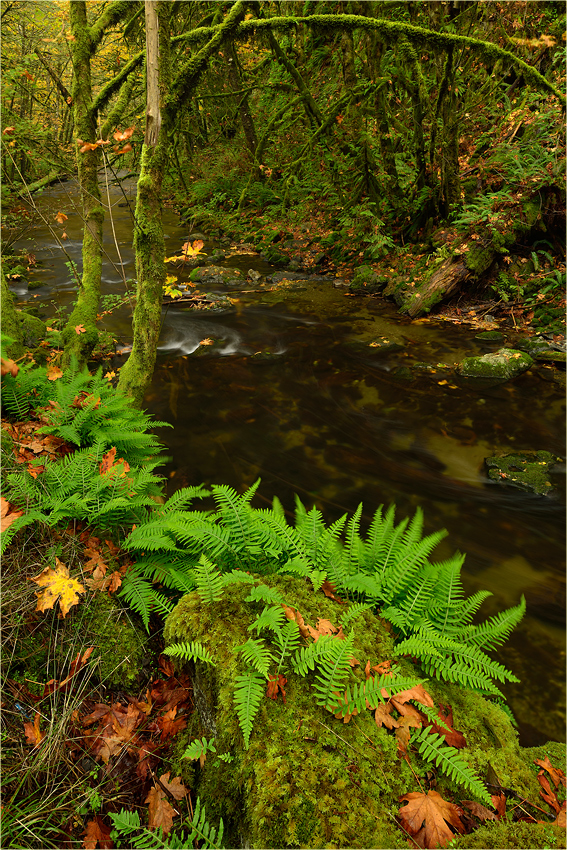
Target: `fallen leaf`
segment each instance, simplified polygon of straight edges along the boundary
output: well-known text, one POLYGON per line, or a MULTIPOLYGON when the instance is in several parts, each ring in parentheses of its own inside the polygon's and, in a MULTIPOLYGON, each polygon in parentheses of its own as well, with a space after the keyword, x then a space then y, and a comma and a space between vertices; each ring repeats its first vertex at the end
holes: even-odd
POLYGON ((447 745, 457 748, 462 748, 467 746, 463 733, 453 728, 453 716, 451 706, 445 706, 439 703, 438 716, 443 724, 433 724, 432 730, 443 736, 447 745), (445 726, 452 727, 446 730, 445 726))
POLYGON ((85 592, 84 587, 76 580, 69 577, 69 573, 65 565, 56 557, 56 570, 47 567, 37 576, 31 579, 45 589, 36 593, 38 601, 35 611, 43 612, 53 607, 58 600, 62 618, 64 618, 72 606, 78 603, 80 594, 85 592))
POLYGON ((159 787, 158 788, 152 787, 145 800, 149 805, 149 820, 148 824, 150 829, 154 829, 161 827, 166 835, 171 831, 173 824, 173 819, 176 813, 166 798, 165 792, 159 787))
POLYGON ((9 374, 13 376, 11 377, 16 377, 19 371, 19 367, 13 360, 1 358, 0 361, 0 377, 9 374))
POLYGON ((36 711, 33 723, 29 722, 24 722, 24 728, 27 741, 35 747, 40 745, 45 737, 45 732, 42 732, 39 727, 40 721, 40 713, 36 711))
POLYGON ((177 777, 169 781, 170 772, 168 772, 159 777, 161 783, 177 801, 182 799, 187 795, 187 790, 181 781, 181 777, 177 777))
POLYGON ((54 365, 50 365, 47 369, 47 376, 48 380, 53 381, 58 379, 63 376, 63 371, 58 367, 54 365))
POLYGON ((461 805, 465 806, 471 813, 483 823, 487 820, 497 820, 496 814, 486 807, 474 801, 465 800, 461 801, 461 805))
POLYGON ((87 822, 87 826, 84 834, 83 847, 87 850, 94 850, 98 846, 103 850, 109 850, 115 846, 110 836, 111 835, 112 827, 106 825, 101 816, 97 815, 87 822))
POLYGON ((182 729, 186 727, 187 723, 186 719, 182 717, 176 719, 177 710, 177 706, 176 706, 157 719, 156 724, 161 731, 160 739, 162 742, 176 734, 182 729))
POLYGON ((68 218, 68 216, 62 212, 58 212, 54 217, 56 221, 60 224, 63 224, 68 218))
POLYGON ((384 726, 389 729, 396 729, 399 725, 397 720, 391 716, 391 712, 392 708, 389 703, 381 704, 375 709, 375 721, 378 727, 384 726))
POLYGON ((286 695, 285 686, 287 683, 287 679, 281 674, 270 674, 267 687, 266 696, 275 701, 281 691, 283 702, 286 703, 286 695))
POLYGON ((24 511, 12 510, 13 506, 2 496, 0 499, 0 533, 4 531, 19 517, 23 515, 24 511))
POLYGON ((537 759, 533 762, 544 770, 548 772, 555 787, 561 784, 566 788, 566 777, 562 770, 553 767, 547 755, 543 760, 537 759))
POLYGON ((10 127, 6 127, 2 132, 3 135, 9 135, 14 133, 15 131, 15 127, 13 126, 8 126, 10 127))
POLYGON ((555 811, 556 815, 560 813, 560 805, 555 792, 551 789, 548 778, 541 773, 538 776, 538 780, 543 790, 540 790, 540 795, 545 802, 555 811))
POLYGON ((214 344, 214 339, 210 338, 206 338, 202 340, 201 340, 199 344, 202 345, 210 345, 214 344))
POLYGON ((113 138, 117 141, 125 141, 129 139, 133 134, 135 130, 135 126, 132 126, 123 131, 116 130, 113 134, 113 138))
POLYGON ((432 698, 424 688, 423 685, 420 684, 412 688, 395 694, 392 696, 400 703, 406 703, 410 700, 414 700, 428 707, 434 707, 434 702, 432 698))
POLYGON ((400 798, 400 802, 407 801, 408 804, 399 810, 399 817, 404 827, 419 845, 424 848, 432 848, 443 847, 454 838, 455 833, 451 830, 450 825, 459 833, 464 833, 464 827, 458 815, 458 808, 453 804, 446 801, 436 791, 432 790, 426 793, 420 792, 408 793, 400 798))
POLYGON ((132 144, 128 143, 121 148, 119 146, 115 146, 114 145, 113 150, 117 155, 124 154, 133 150, 132 144))
POLYGON ((82 324, 80 324, 74 327, 77 334, 86 333, 86 330, 82 324))
POLYGON ((404 715, 399 720, 394 734, 397 740, 397 748, 398 756, 403 757, 407 756, 407 748, 410 740, 411 732, 411 728, 418 728, 422 726, 422 722, 420 718, 417 718, 410 715, 404 715))
POLYGON ((335 595, 335 588, 333 584, 326 579, 321 586, 321 589, 326 596, 332 599, 340 604, 344 604, 344 601, 342 599, 335 595))

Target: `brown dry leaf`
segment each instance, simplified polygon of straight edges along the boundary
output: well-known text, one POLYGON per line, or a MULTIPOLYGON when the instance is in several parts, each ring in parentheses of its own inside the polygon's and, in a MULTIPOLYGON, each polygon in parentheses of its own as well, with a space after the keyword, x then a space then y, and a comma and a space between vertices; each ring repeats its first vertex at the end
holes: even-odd
POLYGON ((163 829, 164 834, 168 834, 171 830, 173 825, 173 819, 176 813, 166 798, 165 792, 160 788, 153 787, 147 795, 145 802, 149 804, 149 820, 148 825, 150 829, 155 829, 159 827, 163 829))
POLYGON ((281 674, 270 674, 266 694, 267 697, 273 700, 276 700, 280 691, 284 703, 286 703, 286 695, 285 686, 287 683, 287 679, 281 674))
POLYGON ((409 715, 405 715, 399 719, 398 726, 395 730, 395 736, 397 740, 397 751, 399 757, 405 757, 407 754, 407 749, 410 739, 411 734, 410 729, 413 727, 417 728, 421 727, 422 723, 421 719, 416 718, 409 715))
POLYGON ((124 745, 124 742, 120 736, 108 736, 101 739, 95 750, 101 757, 104 763, 108 764, 111 756, 115 755, 121 751, 124 745))
POLYGON ((166 787, 172 796, 177 800, 183 799, 187 795, 187 790, 181 781, 181 777, 177 777, 169 781, 170 772, 168 772, 159 777, 161 784, 166 787))
POLYGON ((103 850, 111 850, 114 846, 111 836, 112 827, 106 825, 101 816, 97 815, 87 822, 87 826, 84 834, 83 847, 87 850, 95 850, 98 845, 103 850))
POLYGON ((321 586, 321 589, 326 596, 341 604, 345 604, 344 601, 335 594, 335 588, 333 584, 326 579, 321 586))
POLYGON ((446 706, 439 704, 438 715, 441 721, 447 726, 451 727, 448 731, 442 724, 433 724, 432 729, 439 734, 444 736, 446 744, 458 748, 462 748, 467 746, 465 737, 461 732, 453 728, 453 717, 452 710, 450 705, 446 706))
POLYGON ((82 324, 80 324, 74 327, 75 331, 79 336, 82 333, 86 333, 86 330, 82 324))
POLYGON ((455 805, 444 800, 437 792, 432 790, 426 793, 420 792, 409 793, 400 798, 400 802, 407 801, 408 805, 402 807, 399 811, 399 817, 404 827, 422 848, 432 848, 443 847, 454 838, 454 832, 450 829, 450 825, 459 833, 464 833, 464 827, 458 815, 458 809, 455 805))
POLYGON ((201 345, 205 345, 206 346, 214 344, 214 340, 211 338, 206 338, 202 340, 201 340, 199 344, 201 345))
POLYGON ((488 808, 474 801, 464 800, 460 803, 467 808, 471 813, 483 823, 488 820, 492 820, 496 821, 497 819, 496 815, 488 808))
POLYGON ((54 216, 54 217, 57 222, 57 223, 62 224, 68 219, 67 215, 60 211, 54 216))
POLYGON ((162 742, 174 735, 182 729, 186 727, 187 723, 186 719, 182 717, 176 719, 177 710, 177 706, 176 706, 157 719, 156 724, 161 731, 160 739, 162 742))
POLYGON ((135 130, 135 126, 132 126, 123 131, 116 130, 113 134, 113 138, 117 141, 126 141, 131 138, 135 130))
POLYGON ((39 746, 45 737, 45 732, 42 732, 39 727, 40 721, 40 713, 36 711, 34 718, 34 722, 24 722, 24 726, 27 742, 31 744, 35 747, 39 746))
POLYGON ((411 717, 418 721, 420 726, 422 724, 424 717, 414 706, 408 703, 401 703, 394 697, 392 697, 389 702, 393 709, 397 710, 402 717, 411 717))
POLYGON ((317 630, 319 633, 319 635, 332 635, 337 632, 337 628, 333 625, 331 621, 323 618, 318 618, 316 625, 317 630))
POLYGON ((553 823, 555 825, 565 829, 567 825, 567 801, 564 801, 555 821, 553 823))
MULTIPOLYGON (((533 762, 544 770, 548 772, 555 787, 561 784, 566 788, 566 777, 562 770, 553 767, 547 755, 544 760, 537 759, 533 762)), ((540 770, 539 774, 543 773, 540 770)))
POLYGON ((23 515, 23 511, 12 510, 12 505, 4 497, 0 497, 0 533, 4 531, 19 517, 23 515))
POLYGON ((119 155, 122 154, 129 152, 133 150, 133 148, 132 144, 128 142, 121 148, 118 146, 114 146, 113 149, 114 152, 119 155))
POLYGON ((44 589, 36 593, 38 601, 35 611, 43 612, 53 607, 58 600, 62 618, 66 616, 72 606, 76 605, 79 601, 79 594, 84 593, 85 589, 78 581, 69 577, 69 573, 65 565, 56 557, 56 569, 46 568, 37 576, 31 579, 44 589))
POLYGON ((420 684, 412 688, 395 694, 394 697, 400 703, 406 703, 410 700, 414 700, 428 707, 434 707, 434 702, 431 696, 425 691, 424 687, 420 684))
POLYGON ((505 816, 506 806, 506 798, 503 792, 498 792, 500 793, 491 795, 492 802, 495 809, 497 813, 497 819, 499 820, 505 816))
POLYGON ((391 707, 389 702, 378 706, 375 711, 375 721, 378 727, 384 726, 389 729, 395 729, 400 725, 396 719, 391 716, 391 707))
POLYGON ((303 618, 299 611, 282 604, 282 606, 287 618, 290 620, 295 620, 298 626, 301 635, 306 639, 316 634, 318 638, 318 633, 315 632, 305 623, 303 618))
POLYGON ((155 764, 156 759, 155 759, 152 754, 159 746, 157 742, 143 742, 138 751, 138 764, 136 768, 136 774, 140 779, 145 779, 150 769, 152 760, 155 764))
POLYGON ((554 810, 557 815, 560 811, 560 806, 555 792, 551 789, 548 778, 540 772, 538 776, 538 780, 543 790, 540 791, 540 795, 544 801, 548 804, 548 806, 554 810))

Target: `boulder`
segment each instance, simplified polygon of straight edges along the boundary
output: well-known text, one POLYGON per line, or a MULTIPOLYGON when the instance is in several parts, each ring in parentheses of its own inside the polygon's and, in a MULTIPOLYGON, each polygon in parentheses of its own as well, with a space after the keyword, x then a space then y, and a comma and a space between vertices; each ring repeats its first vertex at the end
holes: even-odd
POLYGON ((358 268, 350 284, 349 289, 352 292, 356 292, 368 294, 372 294, 382 292, 388 283, 388 278, 378 275, 369 265, 365 265, 358 268))
POLYGON ((237 287, 246 285, 246 275, 240 269, 234 268, 227 268, 214 265, 196 268, 192 271, 189 277, 192 282, 207 285, 223 285, 229 287, 237 287))
POLYGON ((522 452, 485 458, 485 463, 490 479, 527 492, 531 492, 541 495, 547 495, 555 489, 553 484, 549 477, 550 470, 556 463, 561 463, 562 459, 553 455, 547 451, 542 450, 535 452, 522 452))
POLYGON ((504 381, 516 377, 532 366, 534 361, 527 353, 513 349, 502 348, 495 352, 484 355, 465 358, 457 368, 458 372, 465 377, 496 379, 504 381))

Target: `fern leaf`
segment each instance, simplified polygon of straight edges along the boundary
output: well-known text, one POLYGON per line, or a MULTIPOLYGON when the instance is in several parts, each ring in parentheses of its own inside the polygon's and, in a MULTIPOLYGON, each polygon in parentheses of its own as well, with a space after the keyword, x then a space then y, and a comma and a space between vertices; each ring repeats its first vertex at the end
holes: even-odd
POLYGON ((412 732, 412 742, 419 744, 419 752, 426 761, 433 762, 452 780, 465 787, 467 791, 475 796, 488 806, 492 806, 492 800, 483 783, 479 780, 458 750, 445 744, 444 737, 433 732, 431 727, 412 732))
POLYGON ((181 642, 183 643, 172 644, 164 650, 164 654, 180 659, 185 662, 198 660, 208 664, 214 665, 215 661, 207 649, 199 642, 181 642))
POLYGON ((205 555, 201 555, 199 562, 194 571, 195 581, 199 595, 204 603, 211 603, 217 601, 221 598, 225 587, 222 576, 219 572, 215 570, 214 566, 205 555))
POLYGON ((280 656, 277 662, 277 672, 279 673, 282 668, 284 662, 288 656, 297 651, 301 638, 299 627, 295 621, 287 621, 281 628, 274 630, 274 640, 280 652, 280 656))
POLYGON ((518 624, 524 616, 526 608, 525 598, 522 594, 520 603, 492 617, 487 621, 478 625, 470 626, 461 637, 468 643, 473 644, 479 648, 494 649, 508 639, 511 632, 518 624))
POLYGON ((276 631, 280 629, 286 617, 283 608, 279 606, 265 606, 262 612, 248 627, 248 631, 255 630, 257 634, 263 629, 268 628, 276 631))
POLYGON ((216 753, 216 748, 214 744, 214 739, 208 740, 204 736, 201 740, 197 739, 191 742, 181 757, 193 760, 201 759, 207 752, 212 752, 216 753))
POLYGON ((371 610, 369 605, 364 603, 352 603, 343 613, 340 618, 340 622, 344 630, 351 623, 354 621, 365 612, 371 610))
POLYGON ((329 645, 331 650, 319 660, 318 667, 319 672, 315 677, 314 690, 316 691, 318 704, 327 707, 333 704, 336 692, 341 690, 344 686, 344 681, 350 672, 351 668, 349 663, 352 656, 354 634, 352 630, 348 637, 344 640, 331 639, 329 645))
POLYGON ((155 597, 155 593, 149 581, 134 567, 128 569, 123 579, 119 595, 125 599, 129 606, 135 610, 141 617, 146 630, 149 631, 149 619, 151 610, 155 597))
POLYGON ((262 601, 279 604, 285 604, 285 600, 279 591, 264 584, 261 584, 254 587, 246 598, 246 602, 257 601, 262 601))
POLYGON ((275 660, 263 640, 249 638, 245 643, 236 647, 234 651, 242 653, 244 659, 249 664, 259 673, 266 678, 268 677, 268 672, 270 665, 275 660))
POLYGON ((253 727, 254 719, 259 709, 264 694, 265 678, 253 669, 245 673, 236 677, 236 686, 234 696, 234 702, 240 726, 244 739, 245 748, 248 749, 249 745, 250 735, 253 727))

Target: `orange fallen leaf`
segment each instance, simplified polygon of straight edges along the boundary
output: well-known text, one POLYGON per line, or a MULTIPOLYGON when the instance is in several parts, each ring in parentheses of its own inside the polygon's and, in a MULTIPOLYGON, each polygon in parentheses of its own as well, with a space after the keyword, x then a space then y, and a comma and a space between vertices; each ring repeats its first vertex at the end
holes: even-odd
POLYGON ((450 829, 450 825, 459 833, 464 833, 464 827, 459 815, 459 810, 455 805, 446 801, 436 791, 432 790, 426 793, 420 792, 408 793, 400 798, 400 802, 407 801, 408 804, 399 810, 399 817, 403 826, 421 847, 426 848, 443 847, 454 838, 454 832, 450 829))
POLYGON ((45 589, 36 593, 38 602, 35 610, 42 612, 54 607, 58 600, 62 618, 64 618, 71 608, 79 602, 79 594, 86 592, 84 587, 76 580, 69 577, 69 573, 65 565, 56 557, 56 570, 47 567, 37 576, 30 579, 45 589))
POLYGON ((23 515, 24 511, 11 510, 12 506, 4 497, 0 497, 0 533, 4 531, 19 517, 23 515))
POLYGON ((97 815, 87 822, 87 826, 84 834, 83 847, 87 850, 94 850, 98 846, 103 850, 109 850, 114 847, 113 841, 110 836, 113 829, 105 824, 101 816, 97 815))
POLYGON ((86 330, 82 324, 80 324, 74 327, 77 334, 86 333, 86 330))
POLYGON ((34 747, 39 746, 45 737, 45 732, 40 731, 39 725, 40 723, 40 713, 36 711, 34 718, 34 722, 25 722, 24 726, 27 742, 34 745, 34 747))
POLYGON ((119 155, 122 154, 129 152, 133 150, 132 144, 128 143, 121 148, 118 146, 114 146, 112 151, 119 155))
POLYGON ((47 377, 49 381, 54 381, 62 377, 63 373, 59 367, 54 365, 50 365, 47 370, 47 377))
POLYGON ((10 127, 6 127, 2 132, 3 135, 9 135, 14 133, 15 131, 15 127, 13 126, 8 126, 10 127))
POLYGON ((132 126, 123 131, 116 130, 113 134, 113 138, 117 141, 125 141, 129 139, 133 134, 135 130, 135 126, 132 126))
POLYGON ((11 377, 16 377, 19 371, 19 367, 13 360, 1 358, 0 363, 0 377, 9 374, 13 376, 11 377))
POLYGON ((201 340, 199 344, 202 345, 210 345, 214 344, 214 340, 211 338, 206 338, 202 340, 201 340))
POLYGON ((281 674, 270 674, 266 694, 267 697, 273 700, 277 700, 278 694, 281 693, 283 701, 286 704, 286 695, 285 686, 287 683, 287 679, 281 674))
POLYGON ((62 224, 68 219, 67 215, 60 211, 54 216, 54 217, 56 221, 60 224, 62 224))

